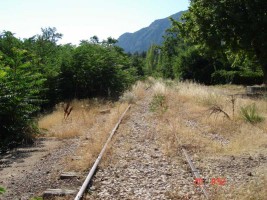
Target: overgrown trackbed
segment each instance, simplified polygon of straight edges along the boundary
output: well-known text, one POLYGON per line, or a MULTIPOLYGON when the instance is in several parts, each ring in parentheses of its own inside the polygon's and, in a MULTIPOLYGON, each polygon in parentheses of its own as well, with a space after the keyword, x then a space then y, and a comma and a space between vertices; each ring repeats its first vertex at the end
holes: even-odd
MULTIPOLYGON (((190 110, 186 102, 179 101, 179 113, 175 111, 175 115, 151 112, 151 104, 155 94, 152 89, 146 89, 142 99, 136 102, 123 120, 102 160, 86 194, 84 199, 165 199, 205 199, 189 168, 181 148, 182 147, 187 149, 204 180, 211 198, 218 199, 241 197, 232 195, 244 185, 253 181, 257 183, 261 176, 257 172, 267 167, 267 159, 262 150, 250 154, 232 155, 213 155, 210 151, 204 158, 205 150, 202 143, 194 143, 191 135, 185 135, 181 132, 187 133, 188 129, 206 140, 211 140, 219 144, 223 144, 222 148, 230 142, 224 144, 224 138, 218 134, 213 135, 217 137, 210 137, 206 130, 208 125, 203 126, 200 121, 192 120, 190 110), (215 185, 217 179, 223 179, 227 183, 215 185)), ((99 141, 91 139, 99 135, 95 134, 100 127, 95 125, 86 133, 71 139, 60 140, 56 139, 39 139, 34 148, 20 149, 2 157, 0 161, 0 184, 7 188, 8 192, 2 199, 27 199, 41 195, 48 188, 59 188, 77 190, 82 184, 89 169, 78 171, 79 177, 68 180, 60 180, 60 174, 68 168, 71 156, 73 164, 78 151, 87 152, 91 150, 85 143, 89 141, 99 141)), ((109 112, 97 117, 102 123, 109 123, 107 120, 110 113, 109 112)), ((165 102, 168 106, 168 110, 172 109, 172 104, 177 105, 171 98, 169 102, 165 102)), ((63 197, 63 199, 73 199, 74 196, 63 197)), ((252 189, 257 190, 257 186, 252 189)))
MULTIPOLYGON (((151 102, 151 97, 147 92, 147 97, 132 108, 125 123, 121 125, 118 132, 114 143, 112 147, 112 155, 110 160, 107 156, 106 161, 100 168, 95 176, 91 190, 90 195, 87 195, 89 199, 160 199, 171 199, 171 195, 176 188, 180 188, 178 192, 181 197, 191 196, 193 198, 200 199, 201 193, 197 193, 193 183, 193 179, 185 164, 177 159, 171 159, 162 153, 160 145, 158 144, 156 130, 157 125, 155 120, 153 120, 153 114, 149 110, 149 102, 151 102)), ((182 156, 181 152, 177 148, 177 158, 182 156)))

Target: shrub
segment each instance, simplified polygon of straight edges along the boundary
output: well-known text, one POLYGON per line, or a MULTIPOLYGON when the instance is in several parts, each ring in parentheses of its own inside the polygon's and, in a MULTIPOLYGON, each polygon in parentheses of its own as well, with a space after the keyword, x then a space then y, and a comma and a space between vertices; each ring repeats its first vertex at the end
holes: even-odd
POLYGON ((241 107, 241 115, 244 120, 248 122, 253 124, 255 123, 262 122, 264 119, 264 117, 260 116, 260 115, 257 110, 255 103, 254 104, 243 107, 241 107))
POLYGON ((248 85, 257 84, 261 84, 263 80, 263 76, 262 72, 244 71, 235 71, 229 70, 231 71, 225 70, 218 70, 212 74, 212 82, 216 84, 230 84, 228 83, 237 84, 244 84, 248 85))
POLYGON ((20 65, 13 69, 4 65, 0 59, 0 122, 1 120, 0 129, 0 149, 5 148, 11 148, 15 146, 23 140, 30 141, 32 137, 29 137, 32 133, 36 131, 34 124, 33 117, 37 112, 39 110, 39 106, 42 101, 40 99, 40 94, 42 90, 43 86, 44 78, 43 80, 42 75, 34 70, 34 66, 27 62, 20 65), (24 69, 27 67, 27 70, 24 69))

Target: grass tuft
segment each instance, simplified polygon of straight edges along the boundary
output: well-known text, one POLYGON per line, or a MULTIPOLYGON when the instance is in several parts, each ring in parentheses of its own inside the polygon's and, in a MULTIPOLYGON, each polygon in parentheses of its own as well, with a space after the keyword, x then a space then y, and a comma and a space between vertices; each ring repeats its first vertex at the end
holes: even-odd
POLYGON ((0 188, 0 195, 4 194, 6 192, 5 188, 1 187, 0 188))
POLYGON ((240 108, 242 118, 246 121, 253 124, 258 123, 264 121, 264 117, 263 117, 259 114, 255 104, 254 102, 252 105, 250 105, 243 107, 240 108))

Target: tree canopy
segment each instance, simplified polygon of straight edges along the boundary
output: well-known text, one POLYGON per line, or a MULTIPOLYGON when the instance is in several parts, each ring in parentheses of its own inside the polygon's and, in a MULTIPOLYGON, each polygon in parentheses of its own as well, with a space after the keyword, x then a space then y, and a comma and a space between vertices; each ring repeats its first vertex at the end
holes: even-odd
POLYGON ((74 98, 92 98, 90 97, 116 98, 138 78, 138 74, 143 72, 138 63, 139 61, 124 53, 123 50, 115 45, 116 40, 110 37, 103 41, 99 41, 98 37, 94 36, 89 40, 84 40, 77 46, 71 44, 59 45, 58 41, 62 38, 62 34, 57 32, 56 28, 41 28, 41 33, 25 39, 16 38, 14 34, 8 31, 3 31, 0 35, 0 152, 2 147, 8 148, 18 144, 25 140, 30 141, 33 133, 38 133, 35 124, 34 117, 41 111, 48 110, 61 101, 67 101, 74 98))
POLYGON ((264 81, 267 82, 267 36, 266 32, 267 22, 267 6, 266 1, 258 0, 223 0, 219 1, 207 0, 192 0, 188 11, 183 17, 183 22, 178 26, 182 37, 186 38, 186 40, 194 44, 199 44, 213 51, 222 51, 226 52, 229 51, 237 57, 245 54, 261 66, 264 73, 264 81))

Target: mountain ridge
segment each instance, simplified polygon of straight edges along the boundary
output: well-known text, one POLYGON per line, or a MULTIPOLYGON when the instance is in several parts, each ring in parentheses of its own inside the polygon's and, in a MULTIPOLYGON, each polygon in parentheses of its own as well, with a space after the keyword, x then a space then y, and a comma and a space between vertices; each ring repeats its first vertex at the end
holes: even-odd
POLYGON ((174 14, 168 17, 161 19, 157 19, 151 23, 148 27, 141 28, 141 29, 133 33, 127 32, 123 34, 118 38, 118 42, 117 45, 122 48, 123 48, 125 52, 129 52, 130 53, 147 51, 152 44, 161 45, 163 41, 163 36, 165 35, 165 31, 169 28, 171 27, 171 22, 168 18, 172 18, 176 20, 180 20, 182 14, 186 12, 187 11, 181 11, 179 12, 174 14))

